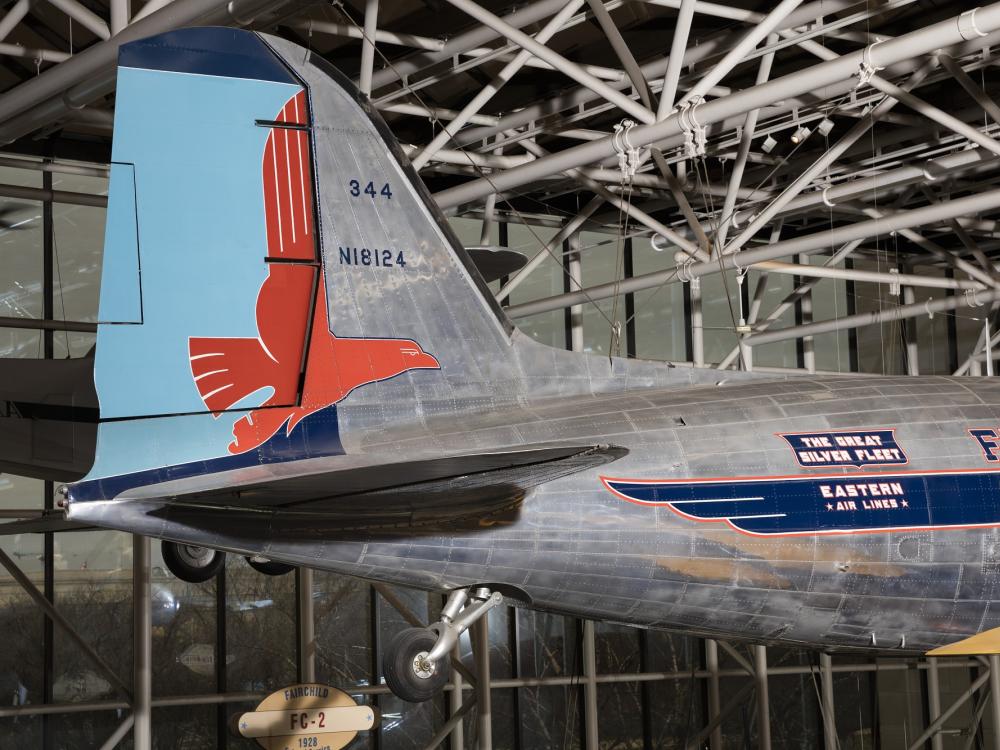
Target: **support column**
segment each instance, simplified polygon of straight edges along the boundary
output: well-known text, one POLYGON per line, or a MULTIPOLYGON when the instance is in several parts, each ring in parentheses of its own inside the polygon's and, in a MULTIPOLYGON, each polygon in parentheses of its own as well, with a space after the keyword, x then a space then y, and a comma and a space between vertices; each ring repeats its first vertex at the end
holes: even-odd
MULTIPOLYGON (((721 709, 719 675, 718 643, 711 638, 704 641, 706 669, 709 673, 708 684, 708 712, 707 721, 712 722, 719 714, 721 709)), ((709 737, 711 750, 723 750, 721 726, 717 726, 712 731, 709 737)))
MULTIPOLYGON (((916 319, 911 319, 904 322, 904 332, 906 348, 906 363, 908 375, 915 376, 919 376, 919 356, 916 319)), ((913 287, 902 287, 902 296, 904 305, 908 304, 912 304, 916 301, 913 287)), ((932 750, 939 750, 937 747, 932 750)))
POLYGON ((110 31, 111 35, 115 35, 128 26, 131 14, 130 0, 111 0, 110 7, 110 31))
MULTIPOLYGON (((928 657, 928 668, 926 672, 927 687, 928 717, 931 724, 941 716, 941 701, 938 662, 937 657, 928 657)), ((943 740, 939 732, 931 736, 931 750, 943 750, 943 740)))
POLYGON ((994 654, 989 655, 990 673, 990 691, 992 722, 992 730, 993 738, 992 746, 994 750, 1000 750, 1000 655, 994 654))
MULTIPOLYGON (((816 368, 815 357, 814 338, 811 336, 806 336, 802 338, 802 352, 803 358, 802 365, 809 373, 815 373, 816 368)), ((810 288, 802 297, 800 301, 801 321, 802 324, 808 324, 813 322, 813 303, 812 292, 810 288)), ((805 255, 798 255, 798 263, 805 265, 810 265, 809 257, 805 255)), ((795 285, 798 286, 800 281, 796 280, 795 285)))
MULTIPOLYGON (((581 247, 581 238, 579 233, 573 233, 568 240, 569 252, 566 257, 566 266, 569 278, 569 285, 572 290, 583 289, 582 271, 580 251, 581 247)), ((583 305, 574 305, 568 308, 568 347, 571 351, 580 352, 584 351, 583 322, 583 305)))
POLYGON ((583 623, 583 658, 585 699, 584 705, 585 739, 585 750, 597 750, 599 743, 599 733, 597 699, 596 664, 596 654, 594 622, 586 619, 583 623))
POLYGON ((693 361, 696 366, 701 366, 705 365, 704 350, 704 334, 701 290, 700 285, 700 279, 695 278, 688 285, 690 289, 690 310, 692 353, 693 361))
MULTIPOLYGON (((461 712, 463 705, 463 678, 460 670, 451 670, 451 685, 452 689, 448 694, 449 716, 453 717, 461 712)), ((449 736, 450 750, 464 750, 464 726, 463 722, 457 722, 449 736)), ((461 661, 461 650, 457 643, 452 651, 451 658, 456 661, 461 661)))
POLYGON ((491 683, 489 649, 489 621, 488 614, 478 619, 472 626, 473 649, 476 664, 477 718, 477 728, 478 750, 492 750, 492 721, 491 698, 491 683))
POLYGON ((371 96, 375 49, 375 37, 377 29, 377 21, 379 4, 378 0, 366 0, 364 20, 364 37, 362 41, 359 81, 359 87, 362 93, 371 96))
POLYGON ((829 654, 820 653, 822 713, 824 736, 824 750, 838 750, 839 746, 835 717, 835 711, 832 664, 832 658, 829 654))
POLYGON ((312 683, 316 681, 316 660, 315 621, 313 595, 313 570, 305 567, 297 567, 298 599, 299 653, 299 675, 302 682, 312 683))
POLYGON ((754 665, 758 721, 758 747, 762 750, 771 750, 769 706, 767 656, 766 646, 757 645, 753 647, 754 653, 754 665))
POLYGON ((152 750, 151 729, 151 587, 150 573, 151 567, 150 538, 137 535, 133 535, 133 696, 132 708, 134 717, 133 744, 135 750, 152 750))

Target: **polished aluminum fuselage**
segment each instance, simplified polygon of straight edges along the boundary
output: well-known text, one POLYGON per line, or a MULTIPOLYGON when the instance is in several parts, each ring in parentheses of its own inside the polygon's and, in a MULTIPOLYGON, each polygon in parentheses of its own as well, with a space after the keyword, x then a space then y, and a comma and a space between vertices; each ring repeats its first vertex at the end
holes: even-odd
MULTIPOLYGON (((592 618, 727 637, 836 647, 926 649, 999 626, 1000 532, 988 522, 975 530, 918 530, 763 537, 683 516, 666 505, 638 505, 610 492, 601 476, 662 480, 808 475, 779 433, 892 429, 912 471, 989 469, 986 455, 967 430, 1000 426, 1000 385, 992 379, 849 377, 769 379, 764 376, 586 355, 541 346, 509 323, 370 102, 314 55, 283 39, 261 37, 309 93, 311 146, 317 186, 317 250, 325 273, 328 331, 340 338, 403 337, 434 357, 441 369, 420 369, 365 383, 319 414, 337 437, 336 456, 306 449, 286 461, 251 460, 236 470, 209 468, 227 453, 228 436, 199 452, 194 448, 219 432, 186 371, 171 379, 128 376, 127 366, 150 370, 136 351, 173 353, 164 367, 188 367, 188 336, 245 336, 243 328, 219 329, 205 311, 193 331, 174 325, 174 286, 161 279, 161 306, 145 303, 143 326, 100 326, 96 362, 102 419, 97 455, 88 491, 68 489, 70 520, 431 590, 490 584, 534 607, 592 618), (452 515, 421 518, 422 485, 399 467, 447 458, 553 446, 613 446, 614 462, 518 489, 505 508, 456 506, 452 515), (379 517, 379 493, 362 491, 334 515, 259 504, 240 488, 267 485, 274 495, 298 480, 321 477, 336 496, 337 473, 384 467, 412 496, 413 518, 379 517), (341 247, 405 249, 407 265, 376 268, 344 262, 341 247), (392 186, 392 200, 347 192, 351 175, 392 186), (205 498, 234 487, 225 505, 205 498), (174 389, 177 403, 164 404, 164 388, 174 389)), ((177 210, 151 200, 142 204, 145 226, 160 226, 165 275, 171 271, 177 210)), ((1000 499, 980 490, 976 507, 990 517, 1000 499)), ((252 312, 253 297, 222 301, 252 312)), ((451 488, 436 484, 437 508, 451 488)), ((961 492, 941 500, 961 505, 961 492)), ((864 466, 833 472, 871 472, 864 466)))
MULTIPOLYGON (((997 529, 905 531, 828 536, 755 537, 721 524, 704 524, 680 516, 667 508, 630 504, 605 489, 600 475, 665 479, 806 474, 777 433, 893 427, 915 470, 983 468, 984 455, 966 429, 1000 422, 1000 385, 986 379, 870 377, 738 381, 687 387, 645 387, 616 393, 608 380, 603 394, 502 403, 395 426, 391 431, 361 430, 364 453, 373 456, 388 450, 400 456, 483 450, 512 443, 608 443, 629 449, 628 455, 609 465, 552 481, 530 491, 516 508, 475 519, 410 527, 340 531, 319 521, 221 511, 197 528, 169 522, 142 503, 114 502, 102 514, 106 524, 367 578, 436 590, 489 582, 519 590, 533 607, 611 621, 682 630, 723 637, 841 647, 923 650, 1000 625, 1000 533, 997 529)), ((666 366, 618 362, 631 375, 666 366)), ((353 410, 342 408, 342 419, 350 425, 353 410)))

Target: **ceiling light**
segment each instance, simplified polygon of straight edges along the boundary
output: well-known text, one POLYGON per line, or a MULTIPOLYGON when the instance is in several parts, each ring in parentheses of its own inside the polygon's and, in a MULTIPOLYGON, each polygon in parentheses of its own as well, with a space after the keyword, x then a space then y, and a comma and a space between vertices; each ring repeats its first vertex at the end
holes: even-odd
POLYGON ((770 153, 777 145, 777 141, 770 135, 768 135, 761 145, 761 149, 766 153, 770 153))
POLYGON ((797 145, 806 139, 810 135, 811 131, 807 128, 803 126, 799 126, 793 133, 791 136, 792 143, 797 145))
POLYGON ((817 126, 817 130, 820 134, 827 137, 832 130, 834 126, 833 121, 828 118, 824 118, 817 126))

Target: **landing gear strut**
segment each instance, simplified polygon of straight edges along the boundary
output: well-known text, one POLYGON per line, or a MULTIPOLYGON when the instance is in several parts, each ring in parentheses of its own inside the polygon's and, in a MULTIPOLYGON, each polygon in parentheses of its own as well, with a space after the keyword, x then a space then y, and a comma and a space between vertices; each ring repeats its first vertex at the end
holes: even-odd
POLYGON ((462 633, 490 610, 501 603, 502 595, 483 587, 472 589, 460 589, 452 592, 442 612, 440 621, 426 628, 410 628, 399 633, 390 643, 383 657, 383 672, 386 684, 397 697, 409 702, 423 702, 437 694, 448 681, 450 670, 449 655, 462 633))

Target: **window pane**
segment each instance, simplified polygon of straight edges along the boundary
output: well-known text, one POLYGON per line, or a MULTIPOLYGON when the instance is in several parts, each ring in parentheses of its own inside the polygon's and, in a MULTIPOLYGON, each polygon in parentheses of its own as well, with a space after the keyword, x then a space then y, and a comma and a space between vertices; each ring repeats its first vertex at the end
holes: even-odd
POLYGON ((154 540, 151 545, 153 614, 153 696, 167 696, 216 692, 215 661, 216 655, 216 578, 200 584, 186 583, 170 574, 163 561, 160 542, 154 540))
MULTIPOLYGON (((107 531, 62 532, 54 535, 55 605, 76 631, 126 685, 130 685, 132 668, 132 537, 124 533, 107 531)), ((55 628, 53 700, 58 703, 122 698, 111 678, 60 628, 55 628)))
MULTIPOLYGON (((4 593, 3 604, 0 608, 0 631, 3 635, 5 647, 0 650, 0 704, 7 706, 44 703, 43 677, 44 651, 43 644, 44 614, 4 567, 0 569, 0 588, 4 593)), ((40 591, 43 586, 43 539, 41 535, 0 536, 0 547, 25 574, 40 591)), ((11 719, 3 719, 17 732, 26 732, 25 737, 31 736, 31 722, 24 719, 11 723, 11 719)))
POLYGON ((370 584, 354 578, 314 570, 314 614, 316 641, 316 667, 317 681, 339 687, 371 684, 372 678, 370 584))
POLYGON ((297 614, 294 573, 269 577, 252 569, 240 555, 227 555, 226 586, 227 691, 270 692, 296 680, 297 672, 296 639, 296 620, 297 614))

